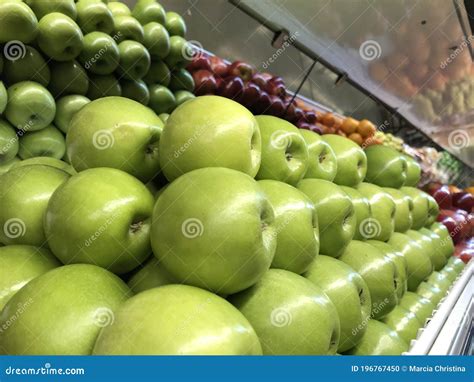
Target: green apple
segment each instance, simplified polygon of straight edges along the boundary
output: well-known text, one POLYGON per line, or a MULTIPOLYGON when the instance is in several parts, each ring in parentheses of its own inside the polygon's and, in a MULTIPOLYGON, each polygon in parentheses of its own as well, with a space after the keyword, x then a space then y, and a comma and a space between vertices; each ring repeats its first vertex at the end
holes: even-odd
POLYGON ((403 254, 390 245, 384 242, 374 240, 370 240, 366 242, 377 248, 393 261, 396 269, 396 279, 395 277, 397 296, 399 302, 407 290, 407 264, 403 254))
POLYGON ((149 71, 144 77, 143 79, 148 85, 152 85, 157 84, 165 86, 165 87, 169 85, 171 76, 171 72, 163 61, 154 61, 152 60, 149 71))
POLYGON ((146 84, 143 80, 121 80, 120 83, 122 90, 122 96, 139 102, 144 105, 148 105, 150 98, 150 94, 148 88, 146 84))
POLYGON ((328 256, 320 255, 316 259, 310 266, 308 270, 303 276, 322 289, 323 292, 328 296, 335 306, 340 320, 340 339, 338 348, 338 352, 344 352, 356 345, 361 339, 365 332, 367 322, 370 318, 371 308, 371 302, 370 293, 367 285, 361 276, 349 266, 343 262, 328 256))
POLYGON ((210 167, 195 170, 181 176, 169 185, 159 197, 154 207, 151 240, 154 255, 158 258, 168 272, 180 282, 205 288, 221 294, 232 294, 249 287, 259 280, 268 269, 273 260, 277 243, 277 234, 273 208, 258 184, 248 175, 231 169, 210 167))
POLYGON ((101 332, 93 350, 93 354, 99 355, 262 355, 262 349, 255 331, 244 316, 226 300, 212 293, 195 287, 184 285, 166 285, 142 292, 128 300, 116 311, 113 325, 104 328, 101 332))
POLYGON ((65 139, 61 131, 52 125, 50 125, 39 131, 35 131, 26 133, 20 138, 18 155, 23 160, 38 156, 51 157, 58 159, 62 158, 66 152, 66 148, 65 139))
POLYGON ((439 248, 444 254, 447 259, 451 258, 455 250, 453 241, 451 236, 447 228, 441 223, 435 222, 428 228, 433 232, 440 236, 442 241, 439 248))
POLYGON ((31 280, 61 265, 57 259, 47 249, 26 245, 9 245, 11 246, 0 247, 0 313, 12 296, 16 293, 31 280))
POLYGON ((3 82, 3 81, 0 80, 0 114, 3 114, 6 108, 8 101, 8 96, 7 91, 3 82))
POLYGON ((443 241, 441 237, 437 233, 426 228, 421 228, 418 232, 422 234, 431 239, 432 243, 433 251, 434 251, 430 256, 434 266, 434 270, 439 271, 446 265, 447 261, 443 247, 443 241))
POLYGON ((356 220, 356 228, 353 239, 356 240, 366 240, 366 237, 362 235, 363 231, 359 228, 363 227, 363 224, 367 224, 367 222, 371 217, 371 208, 368 199, 355 189, 351 187, 345 186, 340 186, 343 191, 349 196, 354 207, 355 214, 356 220))
POLYGON ((369 320, 367 324, 367 329, 365 334, 356 346, 344 354, 350 355, 400 355, 408 350, 409 346, 396 332, 387 325, 376 320, 369 320))
POLYGON ((144 29, 142 25, 133 17, 128 15, 123 15, 119 16, 114 16, 114 29, 113 36, 115 40, 119 43, 126 40, 133 40, 143 44, 144 40, 144 29))
POLYGON ((119 1, 111 1, 107 3, 107 6, 111 12, 114 18, 118 17, 119 16, 131 16, 131 11, 129 7, 125 4, 119 1))
POLYGON ((431 317, 435 308, 435 305, 431 303, 428 299, 424 298, 413 292, 407 292, 399 303, 401 307, 406 309, 415 314, 421 324, 424 324, 429 317, 431 317))
POLYGON ((420 180, 421 176, 421 167, 415 159, 410 156, 406 155, 405 157, 407 164, 406 178, 404 186, 414 187, 417 186, 420 180))
POLYGON ((160 85, 151 85, 149 88, 150 97, 149 104, 150 108, 157 114, 160 114, 164 112, 171 113, 176 107, 176 99, 171 91, 167 87, 160 85))
POLYGON ((288 271, 277 269, 271 269, 253 286, 235 295, 229 297, 229 301, 241 311, 255 330, 261 342, 264 355, 331 355, 337 352, 340 336, 340 325, 337 310, 331 301, 321 289, 305 278, 288 271))
POLYGON ((194 89, 194 82, 193 78, 189 72, 185 69, 179 69, 172 72, 169 87, 173 92, 180 90, 186 90, 192 92, 194 89))
POLYGON ((175 280, 164 268, 155 257, 152 256, 144 265, 143 267, 133 274, 133 276, 128 280, 128 285, 132 291, 136 294, 144 291, 150 289, 170 284, 176 284, 175 280))
POLYGON ((77 21, 83 32, 87 34, 95 31, 110 34, 114 31, 114 20, 111 12, 105 3, 99 0, 79 0, 76 5, 77 7, 77 21))
MULTIPOLYGON (((21 159, 17 157, 14 157, 13 159, 8 162, 2 163, 0 163, 0 175, 2 175, 9 171, 14 165, 21 162, 21 159)), ((0 243, 1 245, 1 241, 0 239, 0 243)))
POLYGON ((340 260, 352 267, 355 271, 359 273, 366 283, 369 289, 372 303, 371 312, 371 316, 377 319, 383 317, 393 310, 397 303, 397 279, 396 268, 393 261, 381 251, 375 247, 365 242, 353 240, 349 244, 340 258, 340 260))
MULTIPOLYGON (((192 61, 193 55, 194 57, 195 48, 190 42, 186 41, 183 37, 179 36, 171 36, 169 39, 169 45, 170 47, 168 55, 164 58, 165 62, 170 69, 180 68, 185 66, 192 61)), ((145 40, 146 38, 146 27, 145 25, 145 40)))
POLYGON ((314 203, 318 217, 320 241, 320 253, 327 256, 338 257, 342 254, 346 247, 352 239, 354 235, 356 227, 356 219, 354 207, 348 195, 337 185, 328 181, 320 179, 304 179, 298 183, 297 187, 308 196, 310 200, 314 203))
POLYGON ((188 91, 184 90, 179 90, 174 93, 177 107, 178 106, 187 101, 195 98, 197 97, 192 93, 188 91))
POLYGON ((82 52, 79 56, 79 60, 88 71, 95 74, 104 75, 108 75, 114 72, 118 68, 119 62, 122 58, 118 47, 114 39, 108 35, 102 32, 91 32, 84 36, 84 44, 82 52))
MULTIPOLYGON (((171 51, 170 37, 165 27, 159 23, 155 22, 151 22, 144 25, 144 36, 143 43, 150 53, 151 57, 158 60, 167 58, 171 51)), ((175 56, 176 54, 175 50, 174 52, 175 56)))
POLYGON ((0 164, 4 164, 11 161, 18 153, 19 148, 19 144, 17 135, 15 129, 6 121, 0 119, 0 164))
POLYGON ((394 231, 396 206, 394 199, 380 187, 369 183, 363 182, 357 186, 357 190, 365 197, 368 199, 371 210, 371 218, 370 218, 364 222, 361 222, 358 228, 361 235, 367 239, 372 239, 382 241, 388 241, 394 231))
POLYGON ((28 5, 20 1, 2 1, 0 4, 0 18, 2 25, 0 32, 0 44, 2 44, 17 41, 24 43, 30 43, 36 38, 38 31, 38 20, 34 13, 28 5))
POLYGON ((133 10, 132 15, 143 25, 147 24, 151 22, 155 22, 164 25, 166 20, 166 14, 164 8, 155 0, 138 0, 133 10))
POLYGON ((430 227, 436 220, 439 214, 440 210, 439 206, 435 199, 430 195, 426 193, 426 197, 428 198, 428 216, 426 221, 425 224, 426 227, 430 227))
POLYGON ((411 198, 413 202, 413 208, 412 212, 413 220, 412 229, 417 230, 423 227, 426 223, 428 219, 429 207, 430 209, 428 194, 416 188, 412 187, 402 187, 401 190, 403 192, 411 198))
POLYGON ((118 45, 120 56, 120 63, 118 67, 118 73, 121 77, 121 78, 133 80, 138 80, 147 74, 150 67, 151 61, 150 55, 148 51, 141 43, 130 40, 125 40, 118 45))
POLYGON ((405 234, 417 242, 422 248, 423 252, 427 254, 430 258, 431 262, 433 266, 433 270, 440 269, 446 264, 446 260, 442 253, 437 250, 436 242, 433 242, 430 236, 424 235, 418 231, 410 230, 405 234))
POLYGON ((419 284, 430 275, 433 269, 432 263, 429 254, 424 252, 424 248, 419 245, 417 241, 404 234, 395 232, 391 237, 388 243, 398 251, 401 252, 405 259, 407 264, 407 285, 409 291, 415 291, 419 284))
POLYGON ((450 265, 446 265, 439 273, 445 276, 452 282, 453 282, 457 279, 458 275, 458 273, 455 268, 450 265))
POLYGON ((308 150, 308 168, 303 178, 312 178, 321 179, 329 181, 333 181, 337 172, 337 161, 334 152, 327 142, 318 134, 309 130, 301 129, 300 132, 306 143, 308 150))
POLYGON ((261 153, 261 137, 257 122, 251 112, 241 105, 227 98, 216 96, 202 96, 189 101, 181 105, 172 113, 167 121, 160 140, 159 152, 162 169, 166 177, 170 182, 186 172, 205 167, 226 167, 241 171, 253 177, 257 174, 260 165, 261 153))
POLYGON ((418 287, 416 291, 417 294, 425 298, 426 298, 436 306, 437 306, 446 293, 437 286, 431 284, 424 281, 418 286, 418 287))
POLYGON ((114 320, 114 312, 131 294, 126 284, 116 276, 102 268, 86 264, 77 264, 54 269, 32 280, 11 298, 0 315, 0 326, 9 324, 8 329, 0 332, 0 354, 21 355, 86 355, 91 354, 95 342, 102 328, 112 324, 114 320), (16 316, 16 320, 10 319, 16 316))
POLYGON ((435 271, 430 275, 426 281, 427 283, 437 287, 443 291, 446 294, 451 287, 452 281, 445 275, 435 271))
POLYGON ((87 104, 91 101, 86 97, 81 95, 67 95, 57 100, 56 105, 57 110, 55 116, 54 123, 65 135, 68 131, 70 122, 75 114, 80 110, 87 104))
POLYGON ((382 187, 389 187, 398 189, 404 185, 407 177, 407 162, 404 156, 398 151, 391 147, 382 145, 372 145, 365 148, 365 153, 367 157, 367 173, 365 179, 366 182, 375 184, 382 187))
POLYGON ((77 15, 75 1, 73 0, 25 0, 25 3, 30 6, 33 11, 38 19, 40 19, 47 14, 51 13, 56 12, 62 13, 68 16, 72 19, 75 19, 77 15))
POLYGON ((10 85, 12 84, 24 81, 32 81, 37 82, 44 86, 48 86, 51 77, 50 70, 46 62, 40 53, 34 48, 30 46, 24 46, 24 55, 14 60, 6 60, 5 62, 3 75, 10 85))
POLYGON ((167 121, 170 115, 167 113, 161 113, 160 115, 159 113, 159 118, 161 119, 164 124, 166 124, 167 121))
POLYGON ((115 273, 122 274, 132 270, 142 263, 149 255, 151 251, 149 240, 151 220, 154 201, 153 196, 143 184, 128 174, 119 170, 108 168, 96 168, 83 171, 71 177, 51 198, 44 218, 44 229, 49 246, 54 254, 65 264, 76 263, 89 263, 106 268, 115 273), (110 209, 111 205, 120 206, 120 208, 110 209))
POLYGON ((49 62, 49 66, 52 73, 55 73, 51 78, 48 88, 56 99, 71 94, 82 95, 84 96, 87 92, 89 88, 89 80, 85 69, 75 60, 62 62, 53 61, 49 62))
POLYGON ((45 243, 46 238, 43 231, 43 219, 49 199, 53 193, 60 185, 66 181, 69 175, 64 171, 48 166, 34 165, 36 166, 26 166, 12 169, 0 177, 0 204, 2 208, 0 212, 0 242, 4 244, 26 244, 40 246, 45 243))
POLYGON ((31 81, 25 81, 13 85, 8 88, 8 103, 5 112, 5 116, 12 125, 24 131, 35 131, 40 130, 51 124, 54 118, 56 111, 56 107, 54 99, 51 94, 46 88, 39 84, 31 81))
POLYGON ((275 221, 274 225, 277 232, 277 245, 275 255, 271 267, 287 270, 299 274, 304 273, 319 253, 319 240, 318 219, 314 205, 306 195, 297 189, 285 183, 272 180, 263 180, 258 182, 260 187, 264 192, 273 207, 275 216, 275 221))
POLYGON ((96 100, 100 98, 111 97, 120 97, 122 92, 120 84, 116 77, 113 74, 104 76, 100 75, 94 75, 90 74, 89 77, 90 84, 86 95, 90 100, 96 100))
POLYGON ((78 171, 96 167, 110 167, 122 170, 146 182, 155 177, 160 171, 159 145, 163 127, 163 123, 153 111, 140 103, 123 97, 107 97, 90 102, 75 114, 70 124, 66 139, 68 156, 73 167, 78 171))
POLYGON ((414 313, 400 306, 396 306, 389 314, 382 319, 384 323, 395 331, 406 343, 410 343, 414 339, 415 339, 418 331, 422 325, 422 324, 414 313))
POLYGON ((462 272, 465 267, 465 263, 457 257, 453 256, 452 257, 448 259, 448 263, 447 264, 452 266, 457 272, 458 274, 462 272))
POLYGON ((304 139, 297 128, 292 124, 284 120, 277 117, 266 115, 260 115, 256 117, 261 136, 262 142, 261 164, 255 179, 270 179, 277 180, 288 183, 295 186, 304 176, 308 167, 308 150, 304 139))
POLYGON ((401 191, 397 189, 385 187, 382 189, 389 194, 393 198, 395 205, 394 228, 395 232, 399 232, 403 233, 407 231, 411 228, 413 222, 412 211, 414 207, 412 199, 407 195, 401 191))
POLYGON ((165 26, 171 36, 176 35, 183 37, 185 37, 186 33, 186 25, 183 19, 178 13, 174 12, 166 12, 166 17, 165 26))
POLYGON ((70 61, 77 57, 81 52, 83 45, 83 35, 80 28, 73 19, 61 13, 54 12, 46 15, 39 21, 38 28, 39 30, 37 42, 42 52, 52 59, 58 61, 70 61))
POLYGON ((323 140, 329 144, 333 150, 337 161, 337 170, 334 182, 339 185, 355 187, 365 179, 367 168, 367 158, 362 148, 351 140, 341 136, 333 134, 322 135, 323 140))
POLYGON ((12 169, 14 168, 27 166, 34 165, 41 165, 50 166, 64 171, 70 175, 74 175, 77 173, 70 164, 58 159, 50 157, 35 157, 16 162, 12 165, 12 169))

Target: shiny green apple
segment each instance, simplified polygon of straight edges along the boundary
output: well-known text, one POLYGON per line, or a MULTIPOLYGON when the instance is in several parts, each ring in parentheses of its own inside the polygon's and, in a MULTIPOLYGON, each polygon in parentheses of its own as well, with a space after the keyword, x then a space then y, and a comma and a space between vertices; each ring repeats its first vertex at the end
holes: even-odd
POLYGON ((406 155, 405 157, 407 164, 406 178, 404 186, 415 187, 417 186, 420 180, 421 176, 421 167, 415 159, 410 156, 406 155))
POLYGON ((44 229, 48 244, 52 251, 64 264, 79 263, 88 263, 104 267, 115 273, 122 274, 132 270, 146 260, 151 251, 149 240, 150 236, 151 216, 154 202, 154 198, 145 186, 135 178, 128 174, 119 170, 110 168, 96 168, 83 171, 73 176, 51 197, 44 219, 44 229))
POLYGON ((391 237, 388 243, 398 251, 401 252, 405 259, 407 264, 407 282, 408 290, 414 292, 420 283, 428 277, 433 270, 433 266, 429 254, 425 253, 422 247, 418 243, 417 241, 404 234, 395 232, 391 237))
POLYGON ((430 230, 426 228, 421 228, 418 232, 426 236, 431 239, 434 253, 430 256, 434 266, 434 270, 439 271, 446 265, 447 261, 447 257, 445 256, 445 252, 443 248, 443 241, 440 235, 439 235, 434 231, 430 230))
POLYGON ((295 185, 304 177, 308 167, 308 150, 304 139, 297 128, 292 124, 282 119, 273 116, 265 115, 258 115, 256 118, 262 139, 262 151, 261 164, 255 179, 271 179, 280 181, 295 185))
POLYGON ((430 275, 426 281, 428 283, 439 288, 440 289, 446 294, 451 287, 452 283, 452 281, 444 274, 435 271, 430 275))
POLYGON ((185 37, 187 28, 185 23, 183 19, 178 13, 174 12, 166 12, 166 17, 165 26, 171 36, 176 35, 183 37, 185 37))
POLYGON ((76 6, 74 0, 25 0, 25 2, 33 11, 38 19, 40 19, 47 14, 51 13, 56 12, 62 13, 68 16, 72 19, 75 19, 77 15, 76 6))
POLYGON ((390 313, 381 320, 396 332, 406 343, 410 343, 414 339, 415 339, 418 331, 422 325, 414 313, 400 306, 396 306, 390 313))
POLYGON ((111 97, 120 97, 122 92, 120 84, 116 77, 113 74, 104 76, 100 75, 89 74, 89 81, 90 85, 86 94, 87 97, 92 100, 96 100, 100 98, 111 97))
POLYGON ((386 187, 382 189, 389 194, 393 198, 395 205, 394 228, 395 232, 399 232, 403 233, 410 229, 412 225, 413 221, 412 213, 413 207, 413 202, 411 198, 407 195, 401 191, 397 189, 386 187))
POLYGON ((277 245, 275 255, 271 267, 287 270, 299 274, 304 273, 319 253, 319 239, 318 220, 315 207, 309 198, 303 193, 297 189, 285 183, 272 180, 263 180, 258 182, 259 186, 263 190, 274 210, 275 216, 275 221, 274 225, 277 233, 277 245))
POLYGON ((446 259, 441 252, 437 251, 437 243, 432 240, 431 236, 424 235, 418 231, 408 230, 405 234, 417 242, 422 248, 423 252, 429 255, 431 262, 433 266, 433 270, 440 270, 446 263, 446 259))
POLYGON ((41 165, 50 166, 64 171, 70 175, 74 175, 77 173, 70 164, 58 159, 50 157, 44 157, 38 156, 40 157, 34 157, 29 159, 23 160, 17 162, 12 165, 12 169, 14 168, 27 166, 34 165, 41 165))
POLYGON ((15 60, 5 60, 3 75, 10 85, 12 84, 24 81, 33 81, 45 86, 49 85, 51 74, 48 65, 40 53, 34 48, 30 46, 24 46, 23 54, 15 60))
POLYGON ((107 6, 111 12, 114 18, 114 19, 118 16, 131 16, 131 11, 127 4, 124 3, 120 1, 111 1, 107 3, 107 6))
POLYGON ((3 82, 3 81, 0 80, 0 114, 4 114, 3 113, 6 108, 8 100, 8 96, 7 91, 3 82))
POLYGON ((9 246, 0 247, 0 312, 15 293, 16 293, 31 280, 61 265, 57 259, 53 256, 48 249, 26 245, 11 245, 9 246))
POLYGON ((431 302, 436 306, 437 306, 446 293, 437 286, 436 286, 424 281, 424 282, 420 283, 416 291, 417 294, 427 299, 431 302))
POLYGON ((393 261, 381 251, 377 248, 365 242, 353 240, 349 244, 340 258, 340 260, 352 267, 355 271, 359 273, 366 283, 369 289, 372 303, 371 310, 371 316, 377 319, 383 317, 393 310, 397 303, 397 291, 396 278, 397 280, 396 268, 393 261))
POLYGON ((370 292, 367 285, 361 276, 352 268, 343 262, 328 256, 321 255, 310 265, 309 270, 302 275, 322 289, 323 292, 330 298, 337 310, 338 315, 340 319, 340 339, 338 348, 338 352, 343 352, 355 346, 361 339, 365 332, 367 322, 370 318, 372 304, 371 303, 370 292))
POLYGON ((246 108, 234 101, 223 97, 213 96, 202 96, 189 101, 177 108, 170 116, 161 135, 159 151, 161 167, 166 177, 170 182, 185 173, 195 169, 206 167, 225 167, 241 171, 253 177, 257 174, 260 165, 261 153, 261 137, 256 119, 246 108))
POLYGON ((114 322, 114 312, 131 294, 125 283, 116 276, 102 268, 86 264, 78 264, 56 268, 32 280, 11 298, 0 315, 0 327, 8 325, 8 329, 0 332, 0 354, 19 355, 90 355, 100 330, 114 322), (10 318, 17 317, 16 321, 10 318))
POLYGON ((430 195, 426 194, 427 199, 428 197, 428 217, 425 223, 425 227, 430 227, 436 220, 439 214, 440 210, 439 206, 435 199, 430 195))
POLYGON ((183 103, 193 99, 197 97, 191 92, 184 90, 179 90, 174 93, 177 107, 183 103))
POLYGON ((407 162, 404 156, 398 151, 391 147, 382 145, 372 145, 364 149, 367 157, 367 173, 365 178, 365 182, 372 183, 382 187, 389 187, 397 189, 405 185, 407 174, 407 162))
POLYGON ((95 31, 110 34, 114 31, 114 23, 112 14, 106 4, 100 0, 80 0, 76 3, 77 11, 77 22, 85 34, 90 33, 95 31))
POLYGON ((321 289, 305 278, 288 271, 277 269, 271 269, 253 286, 235 295, 229 296, 229 301, 241 311, 243 315, 247 318, 259 337, 262 345, 263 354, 268 355, 330 355, 336 353, 340 337, 340 327, 338 314, 334 305, 328 297, 321 289))
POLYGON ((26 166, 13 169, 0 177, 0 204, 2 208, 0 211, 0 242, 4 244, 26 244, 40 246, 44 244, 46 240, 43 229, 43 219, 46 208, 51 196, 56 189, 67 180, 69 176, 66 172, 49 166, 36 165, 34 166, 26 166))
POLYGON ((148 88, 146 84, 143 80, 121 80, 120 83, 122 90, 122 96, 136 101, 144 105, 148 105, 150 100, 150 94, 148 88))
POLYGON ((354 207, 355 214, 356 220, 356 228, 353 239, 356 240, 366 240, 366 238, 363 234, 364 232, 363 230, 364 224, 367 224, 371 217, 371 208, 368 199, 355 189, 351 187, 345 186, 340 186, 343 191, 349 196, 354 207))
POLYGON ((406 194, 412 199, 413 203, 413 207, 412 214, 413 220, 412 229, 417 230, 423 227, 426 223, 428 219, 429 209, 430 209, 428 196, 425 192, 413 187, 402 187, 400 190, 406 194))
POLYGON ((447 228, 441 223, 435 222, 428 228, 433 232, 440 236, 442 241, 438 248, 442 251, 447 259, 451 258, 455 250, 453 241, 451 236, 447 228))
POLYGON ((148 89, 150 94, 149 107, 157 114, 165 113, 170 113, 177 107, 175 95, 166 87, 161 85, 152 85, 148 89))
POLYGON ((74 20, 62 13, 54 12, 48 14, 41 18, 38 25, 39 32, 37 42, 42 52, 52 59, 58 61, 70 61, 77 57, 80 53, 83 47, 83 35, 81 30, 74 20))
POLYGON ((104 328, 101 332, 94 348, 93 354, 99 355, 262 355, 262 349, 255 331, 244 316, 226 300, 212 293, 195 287, 184 285, 168 285, 151 289, 138 294, 127 301, 116 311, 113 324, 104 328), (131 330, 135 326, 138 330, 131 330))
POLYGON ((135 101, 120 97, 108 97, 92 101, 75 114, 69 126, 69 130, 66 139, 68 156, 74 168, 79 171, 95 167, 110 167, 122 170, 146 182, 150 180, 160 172, 159 153, 158 146, 163 124, 157 115, 151 110, 135 101))
POLYGON ((87 104, 91 101, 87 97, 80 95, 68 95, 63 97, 56 101, 56 113, 54 121, 55 126, 61 130, 65 135, 68 131, 70 122, 75 114, 87 104))
POLYGON ((318 134, 309 130, 300 129, 300 132, 306 143, 308 150, 308 168, 304 176, 306 178, 314 178, 327 180, 329 181, 333 181, 337 172, 337 161, 334 152, 327 142, 318 134))
POLYGON ((45 128, 38 131, 28 132, 26 133, 20 138, 18 155, 23 160, 39 156, 52 157, 60 160, 66 152, 66 147, 64 135, 54 125, 50 125, 45 128))
POLYGON ((367 329, 365 334, 359 344, 344 354, 350 355, 400 355, 408 350, 409 346, 396 332, 387 325, 376 320, 370 320, 367 325, 367 329))
POLYGON ((172 91, 175 92, 179 90, 186 90, 192 92, 195 86, 193 77, 192 77, 191 73, 186 70, 187 69, 180 69, 176 70, 171 74, 171 78, 169 86, 172 91))
POLYGON ((4 164, 9 162, 18 154, 19 146, 18 137, 14 128, 6 121, 0 119, 0 164, 4 164))
POLYGON ((120 57, 120 62, 117 71, 121 78, 133 80, 139 80, 147 74, 150 67, 151 61, 150 55, 148 51, 141 43, 130 40, 126 40, 121 42, 118 46, 120 57))
POLYGON ((26 132, 40 130, 51 124, 54 118, 56 111, 56 107, 54 99, 51 94, 46 88, 39 84, 31 81, 25 81, 13 85, 8 88, 8 103, 5 112, 5 116, 12 125, 26 132))
POLYGON ((114 16, 114 29, 113 36, 117 43, 127 40, 133 40, 143 44, 144 41, 144 29, 142 25, 133 17, 129 15, 114 16))
POLYGON ((334 181, 337 184, 346 186, 355 187, 363 181, 366 175, 367 167, 367 158, 362 148, 351 140, 341 136, 333 134, 327 134, 322 137, 331 147, 335 154, 337 162, 337 172, 334 181))
POLYGON ((151 240, 153 252, 163 265, 178 281, 204 288, 222 294, 232 294, 249 287, 259 280, 272 263, 277 243, 277 234, 273 208, 256 181, 244 173, 225 168, 203 168, 186 173, 174 181, 161 193, 154 207, 151 240))
POLYGON ((38 20, 34 13, 28 5, 20 1, 2 1, 0 4, 0 18, 2 25, 0 32, 0 44, 7 43, 13 41, 19 41, 23 43, 30 43, 36 38, 38 31, 38 20))
POLYGON ((118 68, 121 58, 119 48, 114 39, 105 33, 95 31, 84 35, 84 46, 79 56, 79 60, 85 68, 92 73, 102 75, 110 75, 118 68))
POLYGON ((447 265, 451 265, 458 273, 458 274, 462 272, 463 271, 465 267, 465 263, 460 259, 458 257, 452 256, 448 259, 448 261, 447 265))
POLYGON ((136 294, 144 291, 150 289, 170 284, 176 284, 176 280, 169 274, 153 255, 139 270, 134 273, 132 277, 128 281, 128 285, 132 291, 136 294))
POLYGON ((154 22, 164 25, 166 20, 166 14, 164 8, 155 0, 138 0, 134 8, 133 7, 132 15, 143 25, 154 22))
POLYGON ((150 53, 152 59, 158 60, 162 60, 167 58, 171 52, 170 37, 165 27, 159 23, 155 22, 151 22, 143 25, 144 34, 143 43, 150 53))
POLYGON ((400 306, 414 313, 418 319, 420 323, 424 324, 429 317, 431 317, 435 308, 435 305, 425 298, 420 296, 413 292, 407 292, 403 297, 400 302, 400 306))
MULTIPOLYGON (((4 163, 0 163, 0 175, 2 175, 10 170, 16 164, 21 162, 21 159, 18 157, 14 157, 13 159, 8 162, 4 163)), ((0 242, 1 244, 1 240, 0 242)))
POLYGON ((48 88, 55 98, 60 98, 67 95, 85 95, 89 88, 89 80, 85 69, 75 60, 63 62, 52 61, 48 63, 51 71, 54 74, 51 78, 48 88))
POLYGON ((143 80, 149 85, 159 84, 165 87, 169 85, 171 77, 171 73, 169 69, 166 64, 162 61, 158 60, 152 60, 150 68, 148 73, 144 76, 143 80))
POLYGON ((395 219, 396 205, 392 197, 380 187, 373 184, 363 182, 357 186, 357 190, 368 199, 371 209, 371 217, 364 222, 361 222, 358 228, 361 235, 367 239, 372 239, 382 241, 388 241, 394 231, 395 223, 395 219))

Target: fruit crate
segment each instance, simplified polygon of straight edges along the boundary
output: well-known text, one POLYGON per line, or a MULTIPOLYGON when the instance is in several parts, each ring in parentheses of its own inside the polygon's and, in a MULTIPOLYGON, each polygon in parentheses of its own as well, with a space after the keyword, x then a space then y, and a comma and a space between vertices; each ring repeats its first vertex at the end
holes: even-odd
POLYGON ((471 260, 455 282, 445 298, 440 302, 431 319, 429 319, 425 327, 419 330, 417 338, 411 342, 411 348, 405 355, 472 355, 474 347, 473 335, 474 333, 474 302, 473 298, 474 284, 474 260, 471 260))

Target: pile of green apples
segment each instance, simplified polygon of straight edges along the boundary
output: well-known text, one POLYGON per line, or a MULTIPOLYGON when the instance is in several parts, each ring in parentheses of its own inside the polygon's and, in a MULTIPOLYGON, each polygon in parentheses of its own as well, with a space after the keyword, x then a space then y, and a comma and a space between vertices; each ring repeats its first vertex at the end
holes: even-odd
POLYGON ((421 170, 414 160, 383 144, 364 149, 340 135, 320 135, 273 116, 255 115, 236 102, 220 96, 200 96, 187 101, 173 111, 165 124, 151 108, 124 97, 105 97, 90 102, 76 112, 69 123, 66 142, 68 163, 55 158, 22 160, 0 177, 0 332, 0 354, 96 354, 100 355, 175 354, 400 354, 407 351, 419 328, 424 326, 465 265, 453 256, 453 242, 445 227, 435 221, 439 207, 429 195, 414 187, 418 182, 421 170))
POLYGON ((186 26, 181 16, 174 12, 166 12, 156 0, 139 0, 132 10, 125 4, 118 1, 82 0, 75 2, 71 0, 5 0, 0 3, 0 18, 2 22, 0 39, 0 173, 21 160, 41 156, 62 159, 66 152, 65 135, 72 115, 92 100, 108 96, 123 96, 147 105, 164 119, 176 106, 193 97, 194 82, 191 75, 184 69, 194 53, 193 45, 185 40, 186 26))

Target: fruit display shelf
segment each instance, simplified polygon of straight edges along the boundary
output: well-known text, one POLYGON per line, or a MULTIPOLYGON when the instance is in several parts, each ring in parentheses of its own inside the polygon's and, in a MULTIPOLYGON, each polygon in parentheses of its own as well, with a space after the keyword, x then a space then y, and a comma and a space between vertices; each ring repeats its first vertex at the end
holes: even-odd
POLYGON ((473 335, 474 327, 473 319, 474 315, 474 302, 473 298, 474 284, 474 260, 471 260, 452 286, 445 298, 443 298, 424 328, 420 329, 416 338, 412 340, 410 349, 405 355, 454 355, 458 354, 471 355, 474 347, 474 339, 473 335))

